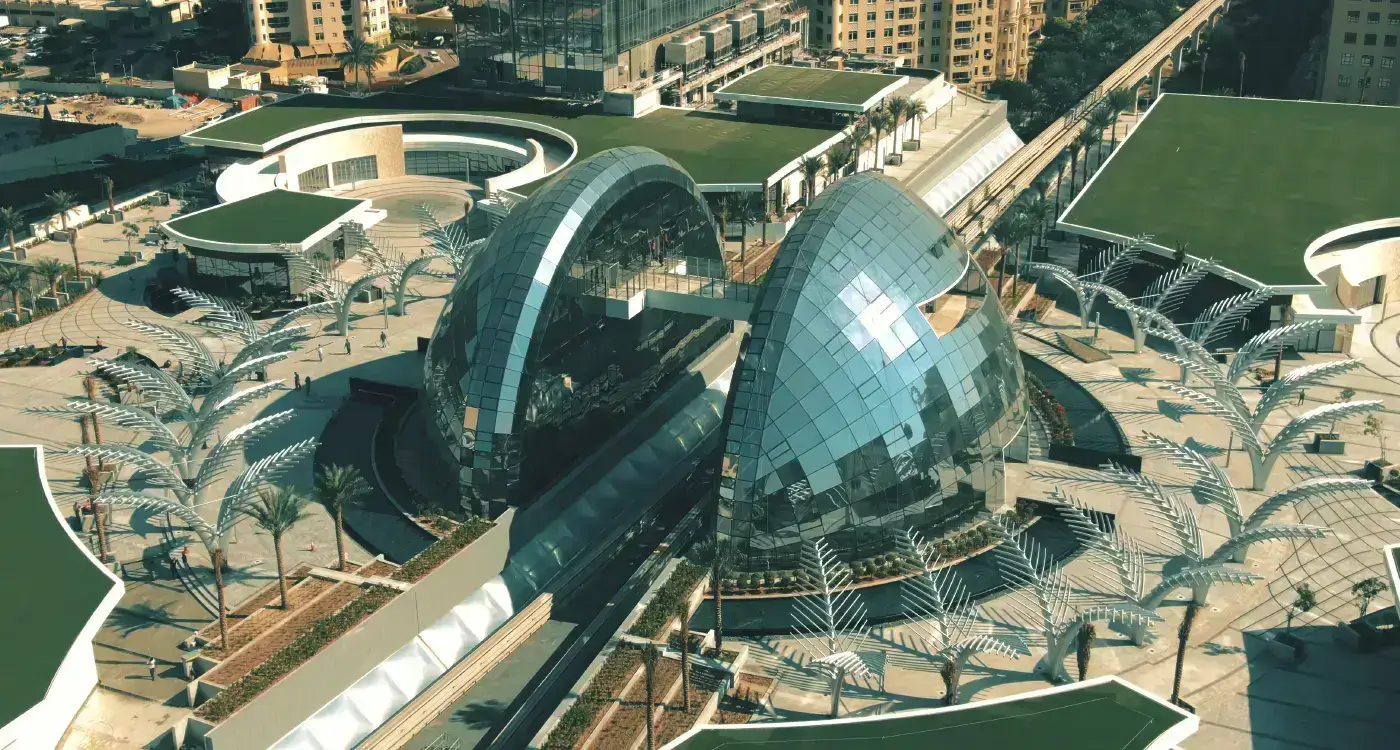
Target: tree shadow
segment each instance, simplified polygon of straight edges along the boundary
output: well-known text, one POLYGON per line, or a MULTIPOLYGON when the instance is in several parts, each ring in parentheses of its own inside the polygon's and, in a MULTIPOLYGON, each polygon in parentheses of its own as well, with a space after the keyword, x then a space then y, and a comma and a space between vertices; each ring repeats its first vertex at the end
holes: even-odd
POLYGON ((1246 653, 1246 649, 1239 646, 1229 646, 1216 643, 1212 641, 1202 644, 1201 651, 1206 654, 1212 656, 1233 655, 1246 653))
POLYGON ((451 719, 451 723, 463 725, 470 729, 484 729, 494 726, 506 716, 508 706, 503 702, 493 699, 468 704, 454 711, 451 719))
POLYGON ((143 602, 135 602, 130 605, 114 609, 105 624, 118 634, 124 637, 143 631, 176 624, 181 620, 170 611, 171 603, 166 603, 156 606, 143 602))

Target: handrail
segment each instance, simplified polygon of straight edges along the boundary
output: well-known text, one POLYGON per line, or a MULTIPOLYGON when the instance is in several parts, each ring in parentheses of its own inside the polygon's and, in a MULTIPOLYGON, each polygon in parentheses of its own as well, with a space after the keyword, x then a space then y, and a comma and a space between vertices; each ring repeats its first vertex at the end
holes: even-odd
POLYGON ((1094 106, 1108 91, 1138 82, 1180 42, 1192 33, 1203 21, 1229 0, 1199 0, 1196 4, 1184 12, 1152 40, 1106 78, 1077 104, 1014 154, 957 204, 943 218, 970 246, 980 236, 982 224, 991 224, 1001 213, 995 210, 984 222, 972 223, 978 215, 975 204, 984 191, 996 197, 1010 187, 1025 186, 1050 164, 1059 153, 1071 143, 1078 134, 1076 126, 1092 112, 1094 106))

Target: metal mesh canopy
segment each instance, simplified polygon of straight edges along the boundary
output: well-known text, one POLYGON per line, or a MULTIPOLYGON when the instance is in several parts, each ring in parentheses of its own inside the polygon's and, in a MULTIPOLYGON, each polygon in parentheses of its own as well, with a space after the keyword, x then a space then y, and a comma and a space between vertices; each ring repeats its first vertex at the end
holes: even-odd
POLYGON ((822 537, 845 559, 866 557, 893 549, 896 529, 934 527, 984 507, 989 495, 1001 503, 1000 453, 1023 423, 1023 375, 1009 329, 983 274, 947 226, 914 196, 883 175, 861 174, 837 183, 814 199, 783 243, 751 316, 752 334, 736 372, 727 424, 718 531, 733 541, 741 566, 751 569, 794 567, 802 542, 822 537))

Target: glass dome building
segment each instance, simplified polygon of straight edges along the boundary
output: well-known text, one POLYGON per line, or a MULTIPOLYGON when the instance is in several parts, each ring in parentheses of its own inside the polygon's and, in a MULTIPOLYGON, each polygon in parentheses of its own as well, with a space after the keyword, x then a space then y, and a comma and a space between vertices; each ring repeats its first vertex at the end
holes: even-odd
POLYGON ((750 317, 751 331, 736 368, 727 406, 716 531, 733 548, 739 570, 797 568, 802 543, 822 538, 847 560, 856 560, 891 551, 896 529, 936 529, 1002 504, 1002 452, 1024 425, 1023 373, 1010 330, 984 275, 954 233, 921 200, 884 175, 864 173, 843 180, 823 191, 802 214, 778 252, 750 317))

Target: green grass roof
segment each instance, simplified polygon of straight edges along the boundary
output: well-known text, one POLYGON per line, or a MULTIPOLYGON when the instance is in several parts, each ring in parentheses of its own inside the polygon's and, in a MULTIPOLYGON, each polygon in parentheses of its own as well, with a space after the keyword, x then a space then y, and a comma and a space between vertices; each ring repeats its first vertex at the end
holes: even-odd
POLYGON ((41 481, 36 450, 30 447, 0 447, 0 518, 0 600, 6 603, 4 616, 0 616, 0 641, 7 645, 0 688, 0 726, 4 726, 42 700, 60 664, 96 610, 116 584, 76 544, 62 527, 41 481))
POLYGON ((1330 230, 1365 221, 1400 216, 1400 172, 1390 167, 1400 161, 1400 108, 1289 101, 1170 94, 1162 97, 1062 219, 1066 223, 1127 236, 1152 234, 1154 243, 1170 249, 1184 241, 1191 256, 1210 257, 1244 275, 1269 285, 1316 284, 1304 265, 1304 252, 1309 244, 1330 230))
MULTIPOLYGON (((260 150, 264 144, 294 130, 351 117, 421 111, 461 112, 511 118, 548 125, 571 135, 579 145, 578 161, 616 146, 644 146, 658 151, 677 161, 700 184, 760 183, 790 161, 797 159, 837 133, 833 129, 740 121, 730 115, 663 109, 636 119, 591 112, 565 116, 501 109, 451 109, 445 100, 393 94, 383 94, 363 99, 305 94, 277 104, 265 106, 188 134, 197 139, 218 139, 248 150, 260 150)), ((538 183, 516 190, 528 194, 538 183)), ((531 105, 527 100, 520 100, 522 110, 531 105)))
POLYGON ((1185 718, 1166 704, 1147 697, 1115 680, 991 705, 974 704, 965 708, 917 711, 866 720, 858 719, 809 723, 805 726, 777 723, 735 728, 709 725, 676 746, 685 750, 712 750, 742 746, 767 747, 782 750, 852 747, 862 750, 925 750, 929 748, 956 748, 960 750, 1032 750, 1036 748, 1073 748, 1077 750, 1142 750, 1185 718))
POLYGON ((717 91, 721 95, 757 96, 852 105, 863 104, 890 86, 901 83, 904 77, 851 71, 771 65, 748 74, 717 91))
POLYGON ((223 204, 172 220, 165 226, 188 237, 214 242, 267 245, 283 243, 298 244, 363 204, 363 199, 348 199, 279 189, 258 194, 235 202, 223 204))

